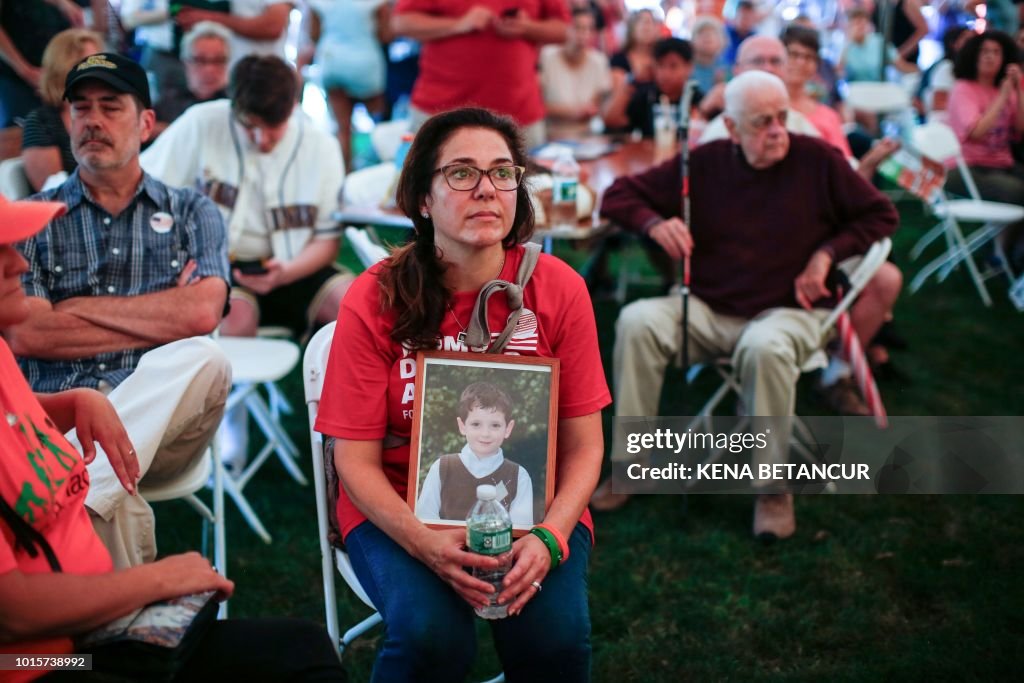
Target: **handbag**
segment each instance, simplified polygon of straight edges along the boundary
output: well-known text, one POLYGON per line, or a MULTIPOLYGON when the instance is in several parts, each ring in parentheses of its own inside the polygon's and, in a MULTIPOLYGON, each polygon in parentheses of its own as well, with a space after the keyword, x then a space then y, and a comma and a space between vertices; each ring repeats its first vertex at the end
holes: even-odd
MULTIPOLYGON (((172 681, 190 657, 210 626, 216 619, 218 608, 215 590, 153 603, 80 636, 75 641, 76 653, 93 654, 93 670, 90 680, 103 681, 172 681)), ((44 536, 16 513, 4 499, 0 496, 0 516, 13 531, 16 546, 35 559, 42 551, 53 573, 62 573, 61 564, 44 536)))
POLYGON ((216 620, 218 605, 214 590, 153 603, 135 612, 115 620, 80 637, 76 642, 76 652, 93 654, 93 667, 107 675, 107 680, 171 681, 189 659, 211 624, 216 620))

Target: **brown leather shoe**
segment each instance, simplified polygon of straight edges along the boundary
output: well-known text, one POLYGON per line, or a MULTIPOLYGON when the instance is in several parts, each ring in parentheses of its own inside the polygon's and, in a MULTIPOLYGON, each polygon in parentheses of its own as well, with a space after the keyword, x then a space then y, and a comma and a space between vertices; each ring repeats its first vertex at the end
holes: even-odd
POLYGON ((597 487, 590 500, 590 506, 594 511, 605 512, 617 510, 623 506, 630 498, 630 494, 618 493, 612 492, 612 479, 610 477, 597 487))
POLYGON ((787 538, 795 534, 796 526, 792 493, 784 494, 766 494, 758 495, 755 503, 753 529, 754 536, 760 540, 768 542, 787 538))
POLYGON ((871 412, 861 396, 855 381, 850 378, 844 378, 828 386, 818 386, 818 392, 825 404, 840 415, 855 416, 871 416, 871 412))

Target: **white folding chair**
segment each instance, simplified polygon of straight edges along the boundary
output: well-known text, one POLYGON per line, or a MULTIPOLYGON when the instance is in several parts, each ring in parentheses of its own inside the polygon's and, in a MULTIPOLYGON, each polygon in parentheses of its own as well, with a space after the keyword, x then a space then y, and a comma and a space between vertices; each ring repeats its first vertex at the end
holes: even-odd
POLYGON ((366 229, 362 229, 351 227, 345 227, 345 236, 357 257, 366 269, 387 257, 389 253, 388 249, 374 241, 370 236, 366 229))
POLYGON ((383 205, 394 203, 394 194, 399 172, 392 161, 387 161, 349 173, 346 177, 342 192, 342 204, 353 207, 379 207, 383 205))
POLYGON ((22 199, 33 193, 25 171, 23 160, 18 156, 0 161, 0 194, 12 201, 22 199))
POLYGON ((299 450, 282 426, 277 412, 269 407, 258 390, 262 386, 267 387, 271 400, 279 391, 275 384, 287 375, 298 363, 300 354, 298 346, 289 340, 254 337, 219 337, 215 340, 230 360, 232 368, 233 387, 226 404, 225 413, 243 404, 264 435, 266 442, 258 454, 237 477, 225 480, 225 490, 239 508, 250 527, 268 545, 272 538, 244 495, 244 488, 271 455, 276 455, 291 477, 302 486, 308 483, 298 464, 299 450))
MULTIPOLYGON (((150 486, 140 485, 139 492, 148 503, 182 499, 201 515, 203 521, 202 552, 204 556, 208 556, 209 532, 212 527, 214 540, 213 564, 223 576, 227 576, 226 538, 224 519, 224 473, 217 448, 212 443, 202 457, 187 470, 173 480, 150 486), (195 494, 206 487, 213 474, 213 511, 195 494)), ((227 615, 227 600, 221 603, 219 615, 224 619, 227 615)))
MULTIPOLYGON (((803 374, 824 368, 828 362, 825 347, 833 331, 834 326, 839 316, 848 310, 863 289, 886 260, 891 250, 892 244, 890 238, 883 238, 870 247, 863 257, 849 260, 839 265, 847 275, 849 286, 838 303, 821 323, 819 329, 820 339, 819 350, 811 356, 801 369, 803 374)), ((733 392, 741 402, 742 393, 740 381, 732 365, 730 357, 722 357, 706 365, 714 369, 722 380, 721 384, 698 412, 690 424, 690 428, 702 427, 706 432, 714 432, 713 424, 714 412, 725 398, 733 392)), ((816 458, 804 444, 813 442, 810 429, 795 415, 793 421, 794 438, 792 444, 793 448, 810 462, 816 462, 816 458)), ((687 378, 688 383, 692 383, 705 366, 698 364, 690 368, 687 378)), ((745 417, 736 424, 734 431, 745 430, 747 422, 745 417)), ((712 454, 707 462, 714 462, 724 455, 724 450, 712 454)), ((743 415, 750 415, 745 407, 739 412, 743 415)))
POLYGON ((333 467, 333 463, 325 465, 322 435, 315 431, 314 427, 317 416, 327 362, 336 323, 332 322, 319 330, 310 341, 305 352, 303 362, 303 378, 306 402, 308 410, 318 528, 327 629, 332 641, 338 645, 340 654, 354 640, 383 620, 361 586, 344 549, 333 545, 330 540, 328 515, 335 514, 329 507, 325 466, 333 467), (347 584, 363 603, 374 610, 372 614, 347 630, 344 634, 340 634, 335 585, 335 571, 339 572, 347 584))
POLYGON ((883 116, 901 113, 911 107, 911 99, 906 88, 900 84, 888 82, 854 82, 848 84, 848 90, 845 100, 850 107, 856 110, 877 114, 883 116))
POLYGON ((402 138, 410 130, 410 122, 407 118, 377 123, 371 132, 370 136, 372 146, 378 158, 383 162, 389 162, 395 159, 397 151, 401 144, 402 138))
POLYGON ((934 274, 941 283, 960 263, 964 263, 974 284, 986 306, 992 306, 992 301, 984 281, 992 276, 1005 275, 1012 282, 1015 278, 1009 267, 1009 261, 997 236, 1010 224, 1024 219, 1024 207, 1011 204, 983 200, 962 156, 959 140, 953 130, 943 123, 931 122, 913 129, 912 140, 916 153, 940 163, 953 158, 968 191, 969 199, 950 200, 942 190, 936 193, 930 207, 941 222, 922 237, 910 252, 911 259, 917 259, 928 245, 940 237, 946 237, 946 252, 926 265, 911 281, 910 290, 913 294, 934 274), (993 243, 998 266, 984 273, 980 272, 972 254, 989 242, 993 243), (979 223, 983 226, 965 238, 960 223, 979 223))

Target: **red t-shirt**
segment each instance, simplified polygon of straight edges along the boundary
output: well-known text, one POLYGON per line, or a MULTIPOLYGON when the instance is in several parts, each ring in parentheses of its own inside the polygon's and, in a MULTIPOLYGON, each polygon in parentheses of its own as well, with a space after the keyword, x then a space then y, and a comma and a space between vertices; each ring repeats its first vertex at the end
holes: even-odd
MULTIPOLYGON (((113 568, 110 555, 94 531, 84 504, 89 482, 85 463, 45 413, 21 373, 7 344, 0 338, 0 408, 3 414, 0 423, 0 494, 11 508, 44 536, 56 555, 65 573, 84 575, 110 572, 113 568)), ((52 571, 42 551, 33 559, 21 548, 15 548, 15 537, 9 525, 0 520, 0 576, 16 569, 26 574, 52 571)), ((73 652, 72 639, 56 637, 27 642, 0 645, 0 653, 34 653, 65 654, 73 652)), ((5 672, 5 681, 26 681, 41 676, 44 672, 5 672)))
MULTIPOLYGON (((481 106, 512 117, 520 125, 529 125, 544 119, 545 113, 537 71, 539 45, 528 40, 502 38, 491 27, 483 30, 422 43, 419 64, 419 74, 412 92, 411 101, 415 107, 429 114, 469 105, 481 106)), ((499 17, 507 10, 519 9, 523 15, 535 20, 558 19, 568 22, 569 17, 566 0, 399 0, 394 13, 415 12, 445 17, 461 17, 473 6, 489 7, 499 17)))
MULTIPOLYGON (((381 267, 376 265, 356 279, 343 300, 332 345, 316 427, 319 432, 341 438, 359 440, 382 439, 387 432, 408 438, 411 434, 416 366, 414 355, 388 337, 395 320, 394 312, 381 313, 380 292, 377 277, 381 267)), ((549 255, 542 255, 524 292, 524 309, 519 323, 525 329, 514 334, 506 349, 506 354, 560 358, 558 419, 573 418, 595 413, 612 402, 602 367, 592 306, 582 278, 565 263, 549 255), (522 323, 534 319, 537 326, 522 323)), ((456 338, 462 330, 458 321, 468 325, 477 292, 458 292, 451 303, 454 315, 450 313, 442 319, 440 349, 469 352, 456 338)), ((402 498, 406 498, 409 455, 409 444, 383 450, 382 458, 385 475, 402 498)), ((343 537, 366 519, 340 487, 337 515, 343 537)), ((488 314, 492 338, 501 332, 511 311, 503 294, 499 293, 489 299, 488 314)), ((510 250, 499 278, 514 282, 523 253, 522 246, 510 250)), ((588 509, 580 519, 589 529, 593 528, 588 509)))

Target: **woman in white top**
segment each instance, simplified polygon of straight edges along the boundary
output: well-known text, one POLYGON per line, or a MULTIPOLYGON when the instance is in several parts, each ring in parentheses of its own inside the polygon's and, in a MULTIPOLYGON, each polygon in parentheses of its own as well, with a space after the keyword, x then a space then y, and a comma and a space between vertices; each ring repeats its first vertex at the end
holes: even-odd
POLYGON ((589 120, 599 113, 601 104, 611 89, 611 73, 607 56, 589 47, 596 34, 595 20, 592 13, 586 8, 574 8, 567 41, 564 45, 550 45, 543 48, 540 55, 541 87, 547 114, 548 135, 550 139, 585 136, 589 131, 589 120))

